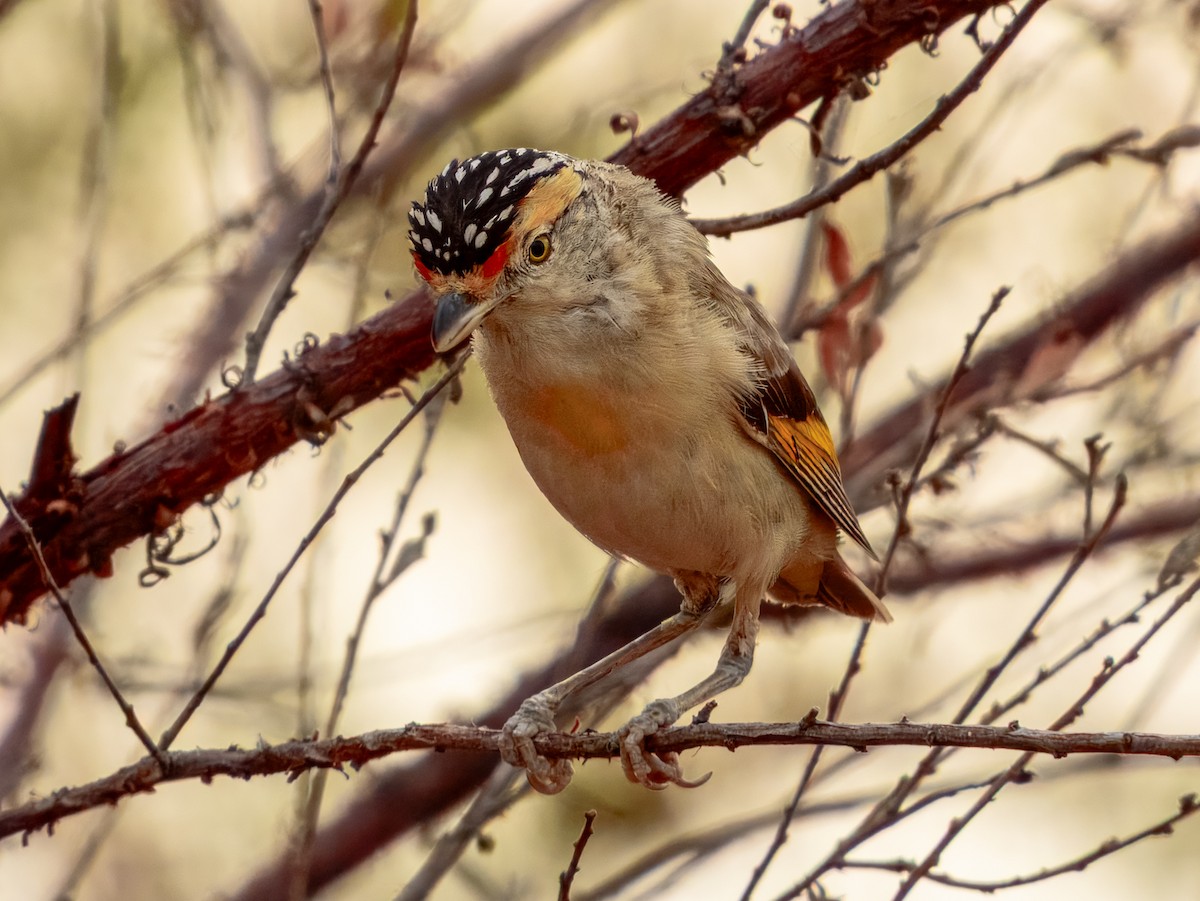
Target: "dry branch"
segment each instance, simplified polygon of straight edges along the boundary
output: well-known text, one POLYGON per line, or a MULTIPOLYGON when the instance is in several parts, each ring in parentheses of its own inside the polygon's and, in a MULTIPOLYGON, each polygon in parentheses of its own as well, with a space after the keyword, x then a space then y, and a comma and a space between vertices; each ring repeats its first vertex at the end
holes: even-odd
POLYGON ((1007 4, 985 0, 935 0, 931 2, 874 2, 840 3, 828 8, 804 27, 790 32, 778 43, 734 69, 730 77, 715 77, 712 84, 655 126, 638 134, 611 158, 656 181, 665 192, 676 196, 738 155, 746 154, 771 130, 818 100, 831 98, 879 70, 899 50, 916 42, 930 42, 961 19, 1007 4))
MULTIPOLYGON (((202 403, 139 444, 117 452, 86 473, 69 476, 57 497, 29 495, 16 499, 18 509, 33 528, 55 579, 61 587, 83 573, 111 574, 113 553, 136 539, 166 530, 188 507, 221 493, 231 481, 257 470, 301 440, 321 442, 332 433, 337 418, 370 401, 429 366, 435 358, 428 337, 431 308, 425 295, 415 294, 354 328, 319 345, 306 345, 284 367, 251 386, 202 403)), ((16 524, 8 519, 0 528, 0 621, 22 621, 31 605, 46 589, 16 524)), ((35 461, 35 472, 47 469, 45 462, 35 461)))
MULTIPOLYGON (((356 769, 370 762, 399 752, 420 750, 497 753, 499 730, 451 724, 411 725, 399 729, 382 730, 348 738, 290 742, 251 749, 207 749, 167 753, 168 772, 149 756, 104 778, 82 786, 61 790, 48 797, 0 813, 0 837, 38 830, 76 813, 116 803, 133 795, 152 791, 164 783, 196 779, 207 782, 219 776, 241 779, 274 774, 295 775, 311 768, 356 769)), ((1015 722, 1003 727, 914 723, 846 724, 817 720, 815 715, 793 723, 709 723, 670 728, 647 739, 647 749, 656 752, 680 752, 705 747, 735 749, 756 746, 834 745, 862 751, 881 746, 954 747, 1027 752, 1062 758, 1072 754, 1103 754, 1164 757, 1176 761, 1200 756, 1200 735, 1171 735, 1137 732, 1066 733, 1021 727, 1015 722)), ((535 737, 538 752, 550 758, 619 759, 618 733, 589 732, 580 734, 548 733, 535 737)))
MULTIPOLYGON (((972 368, 956 387, 943 420, 947 430, 974 414, 1021 401, 1049 396, 1084 351, 1151 300, 1158 289, 1177 278, 1200 260, 1200 212, 1194 212, 1175 226, 1126 251, 1088 283, 1056 304, 1052 318, 1033 323, 977 356, 972 368)), ((934 385, 896 408, 853 442, 842 455, 843 471, 847 473, 847 489, 861 510, 869 493, 884 483, 887 471, 905 466, 915 452, 923 435, 913 424, 922 422, 945 383, 934 385)))

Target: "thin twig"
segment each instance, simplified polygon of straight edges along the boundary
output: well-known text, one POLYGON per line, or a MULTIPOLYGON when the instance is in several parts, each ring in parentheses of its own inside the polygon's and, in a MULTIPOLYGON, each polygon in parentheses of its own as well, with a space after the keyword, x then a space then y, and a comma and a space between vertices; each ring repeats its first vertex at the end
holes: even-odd
MULTIPOLYGON (((921 471, 939 435, 939 426, 955 389, 967 371, 974 346, 990 319, 998 310, 1009 289, 1003 288, 995 293, 973 331, 966 336, 963 350, 938 403, 905 483, 899 488, 897 500, 897 520, 877 577, 875 591, 881 596, 885 593, 887 575, 899 542, 908 533, 907 510, 916 487, 919 483, 921 471)), ((771 843, 753 872, 740 900, 748 901, 773 860, 786 841, 788 827, 816 770, 823 752, 823 746, 817 746, 811 754, 793 797, 781 816, 780 823, 771 843)), ((857 638, 837 689, 830 696, 828 718, 836 721, 849 690, 851 681, 861 668, 861 660, 872 623, 868 621, 861 624, 857 638)))
MULTIPOLYGON (((98 96, 84 137, 78 218, 81 224, 77 293, 73 332, 78 335, 87 332, 94 317, 98 260, 109 201, 111 160, 122 76, 119 16, 115 2, 108 0, 97 7, 99 56, 98 96)), ((80 343, 75 378, 77 384, 87 383, 87 345, 80 343)))
POLYGON ((332 189, 337 183, 341 168, 341 157, 338 122, 335 100, 335 95, 328 53, 328 49, 323 10, 320 0, 309 0, 309 6, 319 58, 319 74, 325 98, 329 120, 329 165, 327 183, 332 189))
MULTIPOLYGON (((1049 728, 1052 733, 1064 729, 1082 715, 1086 705, 1124 669, 1138 659, 1145 646, 1200 590, 1200 580, 1196 580, 1178 596, 1172 604, 1142 635, 1119 660, 1105 659, 1102 668, 1081 695, 1071 703, 1049 728)), ((978 814, 992 802, 1001 789, 1023 774, 1033 754, 1025 752, 1013 764, 997 775, 968 811, 952 820, 945 832, 926 856, 907 876, 894 897, 894 901, 902 901, 937 862, 945 850, 978 814)))
POLYGON ((1084 485, 1088 482, 1089 474, 1059 451, 1057 440, 1041 441, 1023 432, 1002 420, 998 415, 991 414, 987 416, 987 429, 1003 435, 1035 450, 1059 466, 1079 485, 1084 485))
POLYGON ((325 509, 305 535, 282 570, 277 574, 271 586, 235 638, 228 644, 219 661, 160 740, 160 746, 164 751, 171 745, 182 728, 194 713, 259 621, 265 616, 271 601, 288 575, 326 524, 333 518, 340 503, 366 471, 381 457, 388 447, 434 397, 459 374, 469 355, 464 354, 422 395, 401 420, 360 465, 347 475, 325 509))
MULTIPOLYGON (((1087 853, 1058 865, 1028 875, 993 881, 967 880, 931 870, 924 878, 938 884, 990 894, 999 891, 1046 881, 1065 874, 1081 872, 1094 863, 1119 852, 1148 838, 1172 835, 1176 824, 1200 811, 1200 806, 1195 795, 1190 794, 1180 797, 1175 812, 1152 825, 1120 839, 1108 839, 1087 853)), ((917 865, 909 861, 862 861, 848 860, 843 863, 844 869, 870 869, 904 873, 911 872, 917 865)))
POLYGON ((752 0, 732 40, 723 45, 722 52, 718 65, 718 73, 728 74, 732 71, 738 59, 739 52, 743 49, 755 24, 768 5, 769 0, 752 0))
POLYGON ((391 104, 399 78, 405 67, 417 19, 417 0, 408 0, 404 25, 398 39, 391 70, 364 136, 349 164, 339 173, 336 185, 327 193, 314 219, 303 231, 299 245, 289 260, 266 306, 258 325, 246 338, 246 354, 242 384, 253 383, 267 337, 274 323, 294 294, 293 285, 340 205, 350 193, 362 170, 367 157, 373 149, 385 116, 391 104))
POLYGON ((896 508, 897 523, 883 557, 876 583, 876 593, 882 596, 886 590, 887 576, 900 541, 909 534, 910 528, 907 518, 909 505, 920 479, 921 472, 940 434, 940 428, 956 389, 968 371, 974 346, 988 323, 1010 291, 1006 286, 994 292, 990 302, 971 333, 966 336, 963 350, 954 369, 945 385, 921 444, 914 459, 908 478, 898 489, 896 508))
POLYGON ((573 853, 567 869, 560 876, 560 890, 558 896, 558 901, 570 901, 571 889, 575 877, 579 871, 583 853, 593 833, 593 825, 598 812, 594 809, 590 809, 584 812, 584 824, 580 834, 573 846, 573 853))
POLYGON ((455 826, 442 834, 417 871, 397 895, 394 901, 425 901, 444 875, 458 862, 470 843, 478 839, 485 825, 513 805, 515 801, 531 790, 520 769, 505 766, 496 768, 455 826))
POLYGON ((979 90, 983 80, 1035 14, 1049 0, 1029 0, 960 83, 947 94, 940 98, 930 114, 906 134, 882 150, 861 160, 844 174, 823 188, 783 206, 761 212, 714 219, 693 219, 692 224, 704 234, 726 237, 736 232, 747 231, 801 218, 816 209, 836 201, 853 188, 893 165, 923 141, 936 132, 969 95, 979 90))
MULTIPOLYGON (((424 545, 433 528, 433 516, 426 517, 421 537, 401 547, 392 566, 385 570, 386 564, 399 543, 400 529, 410 502, 425 471, 425 466, 445 405, 445 397, 439 393, 427 406, 425 416, 425 429, 405 486, 396 504, 389 529, 384 534, 376 566, 360 608, 357 620, 347 640, 341 671, 322 734, 326 736, 335 735, 357 661, 359 648, 373 604, 402 573, 423 555, 424 545)), ((298 893, 307 888, 309 860, 323 801, 328 774, 323 771, 316 774, 309 788, 300 823, 293 883, 298 893)))
POLYGON ((4 490, 0 487, 0 500, 11 518, 23 535, 46 586, 66 618, 77 641, 124 715, 126 723, 159 766, 166 767, 168 763, 164 754, 165 749, 157 746, 142 725, 135 713, 133 706, 127 701, 101 661, 68 600, 58 586, 44 558, 40 544, 28 522, 23 518, 4 490))
MULTIPOLYGON (((1019 179, 1009 186, 964 203, 923 226, 914 234, 897 244, 890 246, 866 265, 855 279, 840 289, 833 298, 818 308, 798 318, 789 337, 800 338, 805 331, 823 326, 831 314, 838 309, 847 297, 856 292, 869 280, 874 279, 897 261, 918 251, 926 240, 959 219, 989 210, 996 203, 1017 197, 1043 185, 1059 179, 1078 168, 1088 165, 1106 166, 1114 157, 1145 162, 1148 151, 1172 152, 1192 146, 1182 140, 1169 140, 1176 132, 1169 133, 1148 148, 1131 147, 1127 145, 1141 136, 1137 130, 1125 130, 1093 144, 1062 152, 1041 174, 1025 179, 1019 179)), ((1200 132, 1200 126, 1185 126, 1175 131, 1200 132)), ((1079 391, 1091 390, 1080 386, 1079 391)))

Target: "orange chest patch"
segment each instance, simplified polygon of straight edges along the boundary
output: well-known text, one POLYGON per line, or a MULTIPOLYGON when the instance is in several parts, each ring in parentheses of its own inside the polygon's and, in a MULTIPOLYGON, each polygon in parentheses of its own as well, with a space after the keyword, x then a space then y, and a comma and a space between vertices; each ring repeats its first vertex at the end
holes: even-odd
POLYGON ((588 456, 596 456, 614 453, 627 448, 630 437, 628 424, 619 407, 613 400, 577 384, 568 383, 543 386, 533 391, 528 397, 527 416, 555 434, 578 451, 588 456))

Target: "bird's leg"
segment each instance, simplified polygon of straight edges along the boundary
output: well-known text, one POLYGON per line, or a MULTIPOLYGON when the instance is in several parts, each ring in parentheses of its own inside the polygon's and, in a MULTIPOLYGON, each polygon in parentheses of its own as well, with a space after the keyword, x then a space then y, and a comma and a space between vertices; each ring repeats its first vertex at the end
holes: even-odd
POLYGON ((589 687, 616 670, 696 629, 716 605, 720 597, 719 585, 713 577, 696 574, 677 575, 676 582, 684 598, 678 613, 629 643, 579 672, 525 700, 502 728, 499 743, 500 756, 510 765, 525 768, 530 785, 541 793, 552 794, 562 791, 570 782, 574 770, 566 758, 551 760, 538 754, 534 745, 536 735, 556 731, 555 715, 559 706, 570 695, 589 687))
POLYGON ((748 595, 740 591, 734 605, 734 614, 727 639, 714 672, 692 688, 675 697, 653 701, 640 713, 619 730, 620 751, 623 768, 628 780, 659 791, 671 783, 683 787, 697 787, 707 781, 711 773, 695 781, 684 778, 676 753, 657 754, 645 751, 645 741, 647 737, 672 724, 686 711, 741 683, 751 668, 757 634, 761 594, 748 595))

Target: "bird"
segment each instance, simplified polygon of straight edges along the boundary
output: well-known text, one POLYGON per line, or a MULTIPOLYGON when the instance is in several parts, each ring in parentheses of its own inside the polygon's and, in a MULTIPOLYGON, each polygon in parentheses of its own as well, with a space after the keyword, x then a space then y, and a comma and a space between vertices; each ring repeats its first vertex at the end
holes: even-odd
POLYGON ((525 467, 546 498, 571 525, 607 553, 672 576, 681 594, 680 611, 615 653, 523 702, 501 732, 500 751, 506 762, 525 769, 531 786, 547 794, 563 790, 572 778, 570 761, 539 756, 534 739, 556 728, 553 716, 563 700, 622 665, 693 630, 717 607, 732 608, 729 631, 713 674, 677 696, 654 701, 618 731, 622 766, 628 779, 652 789, 702 784, 684 776, 676 754, 647 752, 644 741, 692 708, 741 683, 751 669, 762 601, 819 606, 868 620, 891 621, 887 608, 844 561, 838 546, 839 531, 877 560, 846 494, 830 429, 786 342, 756 299, 730 283, 711 259, 705 238, 689 223, 678 202, 623 166, 528 148, 490 150, 446 165, 408 212, 412 264, 435 298, 431 340, 437 352, 448 353, 468 341, 525 467))

